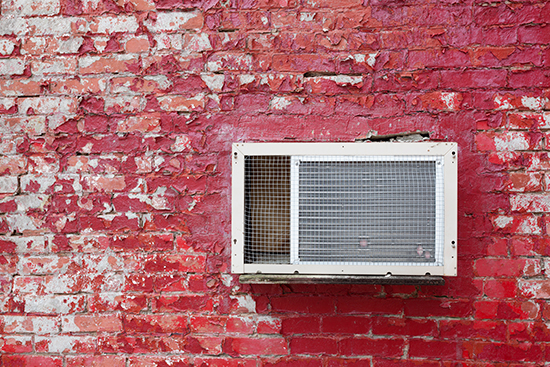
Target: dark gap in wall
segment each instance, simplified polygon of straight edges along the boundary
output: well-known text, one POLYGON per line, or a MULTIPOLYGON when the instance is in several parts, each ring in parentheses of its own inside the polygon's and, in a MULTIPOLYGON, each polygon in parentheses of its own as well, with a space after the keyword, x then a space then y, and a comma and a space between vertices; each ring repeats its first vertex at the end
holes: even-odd
POLYGON ((356 142, 367 141, 375 142, 394 141, 418 141, 429 140, 430 136, 430 132, 424 131, 417 131, 413 132, 409 132, 397 133, 381 135, 376 135, 368 136, 364 138, 359 138, 355 139, 356 142))

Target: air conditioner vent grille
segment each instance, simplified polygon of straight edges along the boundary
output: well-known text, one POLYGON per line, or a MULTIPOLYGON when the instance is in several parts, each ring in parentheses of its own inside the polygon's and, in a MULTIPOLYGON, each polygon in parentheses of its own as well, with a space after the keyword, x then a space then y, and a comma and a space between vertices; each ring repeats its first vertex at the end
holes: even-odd
POLYGON ((442 159, 437 156, 311 156, 254 155, 245 157, 244 197, 244 264, 360 264, 441 265, 443 261, 443 202, 442 159))
POLYGON ((249 264, 254 263, 263 264, 288 264, 290 260, 290 156, 245 156, 245 199, 244 222, 245 231, 244 262, 249 264))
POLYGON ((296 223, 296 235, 293 239, 291 262, 319 264, 390 263, 408 265, 442 262, 441 251, 437 248, 436 227, 438 222, 436 197, 437 167, 440 162, 433 158, 417 157, 378 157, 374 160, 361 157, 292 157, 292 223, 296 223))

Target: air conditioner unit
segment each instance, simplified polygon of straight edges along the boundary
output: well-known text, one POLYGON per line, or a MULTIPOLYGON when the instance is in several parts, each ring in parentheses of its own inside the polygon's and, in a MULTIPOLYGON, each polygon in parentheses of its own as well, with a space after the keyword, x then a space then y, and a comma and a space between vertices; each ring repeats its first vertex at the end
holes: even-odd
POLYGON ((457 270, 457 143, 424 142, 397 143, 234 143, 232 155, 232 272, 241 274, 409 275, 456 276, 457 270))

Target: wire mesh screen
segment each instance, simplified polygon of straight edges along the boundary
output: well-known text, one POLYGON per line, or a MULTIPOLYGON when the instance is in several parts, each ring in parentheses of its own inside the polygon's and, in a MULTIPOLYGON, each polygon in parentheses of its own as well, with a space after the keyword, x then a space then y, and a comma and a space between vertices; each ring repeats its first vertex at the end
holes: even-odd
POLYGON ((244 261, 248 264, 397 264, 402 265, 443 264, 442 252, 438 244, 442 244, 443 204, 442 160, 433 157, 419 156, 412 157, 284 156, 245 156, 245 232, 244 261))
POLYGON ((245 263, 288 264, 290 259, 290 156, 245 156, 245 236, 244 259, 245 263))
POLYGON ((437 184, 437 167, 441 162, 429 157, 390 157, 386 159, 357 157, 348 158, 336 157, 294 157, 292 164, 294 174, 292 180, 293 226, 297 227, 292 242, 292 263, 307 263, 341 264, 350 263, 382 263, 408 265, 442 262, 441 252, 436 249, 436 229, 438 222, 442 223, 437 217, 437 190, 442 190, 442 185, 437 184))

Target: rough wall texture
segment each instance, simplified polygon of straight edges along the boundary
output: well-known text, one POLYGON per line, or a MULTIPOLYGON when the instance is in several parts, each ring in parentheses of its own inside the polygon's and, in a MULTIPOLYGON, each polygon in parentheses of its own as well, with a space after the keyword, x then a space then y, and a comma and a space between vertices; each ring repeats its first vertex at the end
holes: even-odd
POLYGON ((2 366, 394 366, 424 365, 429 366, 543 365, 550 357, 550 236, 550 173, 550 68, 550 3, 538 0, 488 3, 468 0, 1 0, 0 35, 0 290, 0 344, 2 366), (445 286, 318 285, 314 286, 243 286, 229 273, 230 179, 229 150, 232 141, 348 141, 371 134, 386 134, 417 130, 430 132, 432 139, 460 143, 459 278, 449 278, 445 286))

